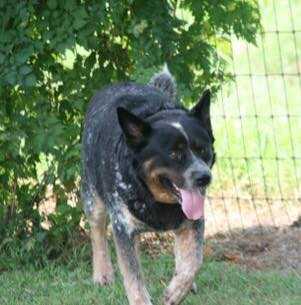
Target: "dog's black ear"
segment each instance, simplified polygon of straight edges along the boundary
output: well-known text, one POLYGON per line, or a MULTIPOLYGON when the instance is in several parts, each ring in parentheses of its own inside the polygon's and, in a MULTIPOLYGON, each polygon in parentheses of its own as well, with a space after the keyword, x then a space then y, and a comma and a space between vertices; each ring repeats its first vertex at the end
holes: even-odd
POLYGON ((203 93, 197 104, 192 108, 191 113, 194 117, 198 118, 203 124, 206 129, 208 130, 209 134, 212 138, 214 140, 213 134, 212 132, 212 128, 210 116, 211 91, 208 89, 203 92, 203 93))
POLYGON ((150 124, 149 124, 130 112, 125 109, 121 107, 117 107, 117 114, 119 123, 126 138, 128 144, 134 148, 138 148, 146 144, 148 137, 149 136, 151 132, 151 128, 150 124))

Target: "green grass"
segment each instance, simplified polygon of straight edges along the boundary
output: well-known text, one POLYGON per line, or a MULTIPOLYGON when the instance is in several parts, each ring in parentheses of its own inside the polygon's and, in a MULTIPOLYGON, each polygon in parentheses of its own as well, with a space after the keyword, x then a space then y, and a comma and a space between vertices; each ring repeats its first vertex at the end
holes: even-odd
MULTIPOLYGON (((0 304, 5 305, 29 304, 42 305, 51 305, 62 304, 66 305, 87 304, 112 305, 127 304, 124 290, 119 272, 118 271, 116 282, 113 286, 103 288, 93 285, 90 277, 91 267, 88 263, 81 261, 74 266, 62 266, 49 265, 40 271, 27 267, 11 272, 3 272, 0 276, 0 304)), ((219 262, 205 262, 201 272, 197 278, 198 291, 197 295, 190 294, 182 305, 217 304, 229 305, 260 304, 299 305, 301 301, 301 279, 294 275, 283 276, 275 272, 255 272, 245 271, 236 266, 219 262)), ((172 274, 173 260, 171 256, 162 256, 156 259, 151 259, 144 256, 142 261, 148 287, 155 304, 161 304, 161 298, 164 288, 167 284, 172 274)))

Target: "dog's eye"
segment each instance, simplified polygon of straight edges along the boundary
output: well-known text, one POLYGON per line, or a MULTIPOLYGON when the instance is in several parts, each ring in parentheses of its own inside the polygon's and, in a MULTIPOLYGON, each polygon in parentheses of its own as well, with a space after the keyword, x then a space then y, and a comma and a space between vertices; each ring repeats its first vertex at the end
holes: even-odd
POLYGON ((191 147, 193 151, 196 155, 197 156, 202 159, 203 159, 206 163, 209 157, 210 159, 210 149, 206 148, 208 147, 203 147, 195 145, 191 145, 193 146, 191 147))
POLYGON ((207 149, 203 147, 199 149, 199 152, 201 155, 205 155, 207 151, 207 149))
POLYGON ((194 152, 199 155, 202 155, 206 153, 206 148, 204 147, 200 147, 202 146, 197 145, 194 143, 192 143, 191 148, 193 151, 194 152))
POLYGON ((183 152, 179 151, 171 151, 169 155, 171 159, 178 161, 181 161, 182 160, 184 156, 183 152))

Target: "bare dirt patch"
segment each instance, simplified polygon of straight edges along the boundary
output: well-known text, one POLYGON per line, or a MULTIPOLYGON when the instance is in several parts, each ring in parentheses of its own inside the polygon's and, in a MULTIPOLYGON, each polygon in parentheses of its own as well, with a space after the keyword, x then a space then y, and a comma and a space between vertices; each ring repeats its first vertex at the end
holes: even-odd
MULTIPOLYGON (((257 226, 248 228, 243 230, 239 229, 230 233, 218 233, 206 239, 204 252, 207 259, 218 261, 226 261, 240 265, 249 269, 253 269, 264 270, 262 269, 277 270, 286 273, 292 272, 301 276, 301 228, 296 221, 294 226, 276 227, 271 226, 261 227, 257 226)), ((169 233, 160 234, 156 233, 149 233, 141 237, 142 248, 150 255, 154 257, 163 253, 171 253, 173 246, 173 234, 169 233)))
POLYGON ((295 272, 301 276, 301 227, 295 226, 280 227, 282 228, 272 227, 253 227, 242 231, 237 230, 229 234, 217 234, 209 238, 207 242, 207 253, 212 259, 229 261, 254 269, 275 269, 280 270, 285 273, 290 272, 295 272))

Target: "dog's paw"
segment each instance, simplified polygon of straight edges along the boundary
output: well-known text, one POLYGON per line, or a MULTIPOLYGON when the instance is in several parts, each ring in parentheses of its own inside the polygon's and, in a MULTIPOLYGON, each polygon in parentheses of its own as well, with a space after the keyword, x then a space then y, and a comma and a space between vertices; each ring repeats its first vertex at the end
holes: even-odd
POLYGON ((171 289, 167 289, 164 294, 163 301, 164 305, 178 305, 182 299, 182 297, 181 292, 173 291, 171 289))
POLYGON ((103 286, 112 284, 114 281, 114 270, 112 265, 110 261, 102 261, 93 266, 93 281, 95 284, 103 286))
POLYGON ((193 294, 197 294, 198 289, 196 284, 197 283, 193 282, 190 290, 193 294))
POLYGON ((194 291, 192 292, 196 293, 196 284, 191 282, 186 282, 178 280, 176 281, 172 281, 165 291, 164 294, 163 301, 164 305, 177 305, 181 303, 181 302, 185 297, 189 291, 194 291))
MULTIPOLYGON (((164 294, 164 300, 163 298, 164 305, 176 305, 180 303, 185 294, 183 293, 185 289, 174 290, 167 288, 167 289, 164 294)), ((190 290, 193 294, 197 294, 197 286, 195 282, 193 282, 191 286, 190 290)))
POLYGON ((163 303, 165 305, 177 305, 175 298, 171 295, 167 293, 164 294, 163 303))
POLYGON ((113 272, 108 272, 110 273, 94 275, 93 278, 93 280, 94 284, 104 286, 112 284, 114 281, 114 276, 113 272))

